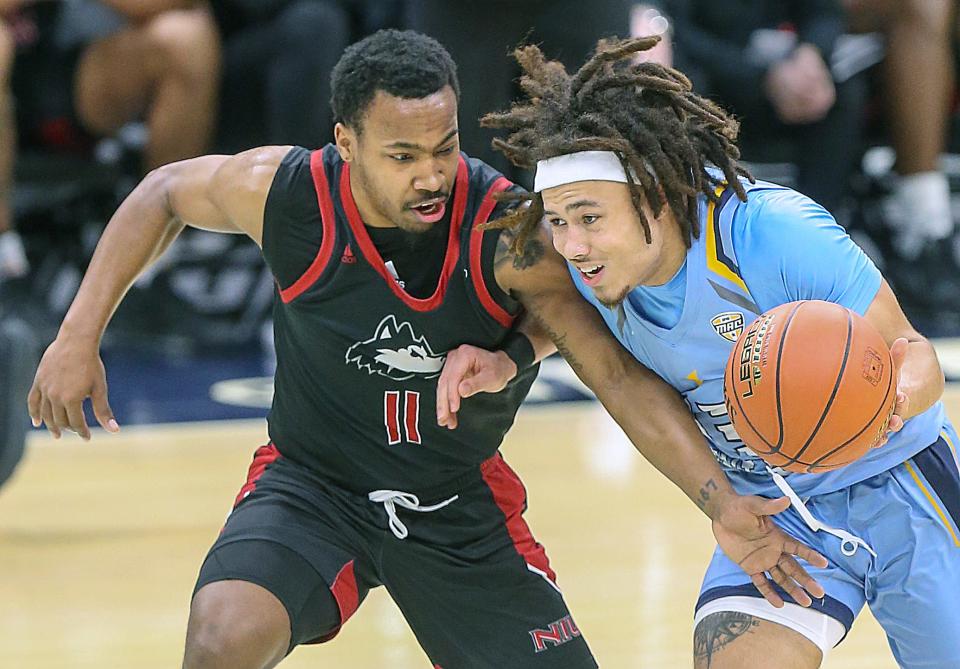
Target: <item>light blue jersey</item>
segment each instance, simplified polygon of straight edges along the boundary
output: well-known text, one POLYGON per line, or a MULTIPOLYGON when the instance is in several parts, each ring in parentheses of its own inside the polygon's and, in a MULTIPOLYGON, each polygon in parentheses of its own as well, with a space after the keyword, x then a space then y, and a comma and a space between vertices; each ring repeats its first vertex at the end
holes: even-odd
MULTIPOLYGON (((811 516, 829 529, 816 532, 794 507, 773 517, 773 522, 829 559, 826 569, 806 567, 827 593, 806 610, 777 588, 788 605, 778 610, 765 601, 745 573, 717 548, 707 570, 696 607, 695 624, 713 614, 736 611, 782 624, 806 636, 825 653, 843 638, 866 602, 884 629, 899 665, 913 669, 957 669, 960 665, 960 609, 955 605, 960 586, 960 468, 958 436, 939 402, 911 420, 883 446, 842 468, 827 473, 803 474, 778 471, 804 502, 811 516), (845 532, 861 541, 852 551, 840 541, 845 532)), ((621 343, 684 396, 720 464, 738 492, 773 497, 782 496, 764 462, 741 443, 724 408, 723 379, 726 362, 737 338, 757 315, 779 304, 813 298, 838 303, 864 315, 879 290, 882 278, 871 261, 824 209, 798 192, 761 181, 754 185, 744 183, 748 202, 740 202, 729 188, 721 192, 719 205, 700 200, 701 231, 677 274, 663 286, 635 288, 618 309, 601 305, 573 267, 570 274, 582 295, 595 305, 621 343)))
MULTIPOLYGON (((702 198, 700 209, 702 234, 693 244, 679 275, 662 287, 639 287, 629 294, 621 309, 603 307, 575 269, 570 272, 581 294, 598 308, 611 330, 633 355, 682 394, 735 488, 739 493, 780 496, 762 460, 741 442, 725 410, 723 388, 724 368, 737 337, 758 315, 778 305, 796 300, 815 299, 838 303, 863 315, 879 289, 881 277, 874 264, 822 207, 793 190, 760 181, 756 185, 745 184, 749 200, 743 204, 730 189, 724 190, 718 206, 702 198)), ((800 474, 778 470, 801 497, 834 491, 892 468, 936 441, 945 421, 941 402, 914 418, 882 448, 874 449, 856 462, 828 473, 800 474)))

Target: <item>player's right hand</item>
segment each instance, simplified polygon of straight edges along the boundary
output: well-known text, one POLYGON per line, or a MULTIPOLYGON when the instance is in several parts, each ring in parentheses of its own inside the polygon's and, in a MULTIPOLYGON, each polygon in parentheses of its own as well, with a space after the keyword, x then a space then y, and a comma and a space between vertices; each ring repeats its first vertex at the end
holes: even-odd
POLYGON ((83 411, 83 402, 90 398, 97 421, 108 432, 118 432, 119 428, 109 404, 105 370, 99 354, 99 345, 97 341, 58 337, 46 350, 39 365, 33 385, 28 395, 28 409, 33 425, 38 428, 43 423, 55 438, 59 438, 64 430, 75 432, 86 441, 91 437, 83 411))

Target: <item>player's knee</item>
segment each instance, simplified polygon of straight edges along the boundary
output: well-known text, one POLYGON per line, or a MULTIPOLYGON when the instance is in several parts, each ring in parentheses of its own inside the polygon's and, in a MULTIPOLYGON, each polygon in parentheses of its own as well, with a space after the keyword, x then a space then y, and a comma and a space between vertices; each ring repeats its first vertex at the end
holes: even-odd
POLYGON ((244 668, 248 667, 252 669, 271 665, 285 656, 290 644, 289 621, 279 602, 266 604, 262 594, 254 593, 254 597, 250 597, 251 589, 258 587, 248 583, 228 582, 217 582, 204 587, 196 595, 191 605, 184 658, 184 669, 244 668))
POLYGON ((212 15, 205 8, 165 12, 152 20, 146 28, 146 41, 163 65, 165 70, 192 77, 215 78, 219 71, 221 55, 219 35, 212 15))

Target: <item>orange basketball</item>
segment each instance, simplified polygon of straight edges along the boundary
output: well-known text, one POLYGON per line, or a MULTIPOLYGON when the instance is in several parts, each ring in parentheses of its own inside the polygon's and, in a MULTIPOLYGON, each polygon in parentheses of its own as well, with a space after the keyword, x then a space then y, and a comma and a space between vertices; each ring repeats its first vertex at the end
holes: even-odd
POLYGON ((837 469, 863 456, 881 438, 894 407, 896 392, 893 364, 889 349, 880 334, 866 319, 838 304, 813 300, 788 303, 769 310, 755 320, 737 341, 727 363, 724 385, 726 407, 742 442, 771 465, 795 472, 814 473, 837 469))

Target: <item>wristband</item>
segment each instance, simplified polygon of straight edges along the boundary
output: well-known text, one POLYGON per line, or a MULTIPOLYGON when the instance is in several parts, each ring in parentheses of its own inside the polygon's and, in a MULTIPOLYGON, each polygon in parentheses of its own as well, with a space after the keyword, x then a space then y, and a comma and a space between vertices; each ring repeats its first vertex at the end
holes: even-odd
POLYGON ((509 358, 516 364, 518 373, 534 364, 536 360, 536 356, 535 351, 529 339, 522 333, 515 331, 511 331, 501 343, 500 350, 506 353, 509 358))

